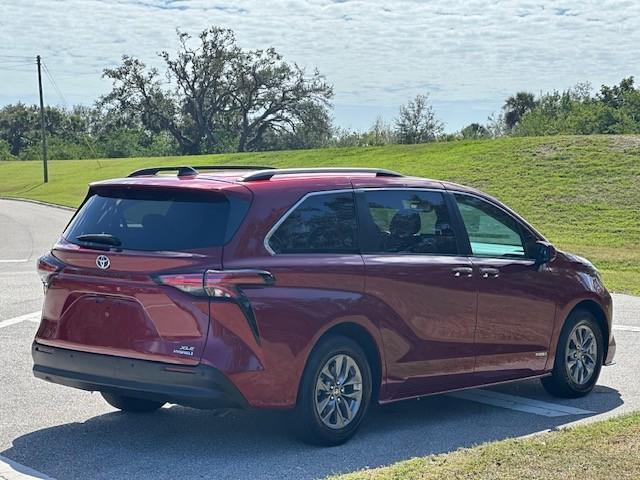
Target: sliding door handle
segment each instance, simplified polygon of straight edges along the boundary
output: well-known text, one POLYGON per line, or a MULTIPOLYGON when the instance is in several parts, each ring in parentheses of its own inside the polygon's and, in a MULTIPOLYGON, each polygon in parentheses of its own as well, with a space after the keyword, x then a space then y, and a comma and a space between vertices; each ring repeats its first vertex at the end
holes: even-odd
POLYGON ((480 271, 482 278, 498 278, 500 273, 499 269, 495 268, 488 267, 486 268, 481 268, 480 271))
POLYGON ((456 267, 451 269, 455 277, 461 277, 463 276, 468 277, 472 277, 473 275, 473 269, 470 267, 456 267))

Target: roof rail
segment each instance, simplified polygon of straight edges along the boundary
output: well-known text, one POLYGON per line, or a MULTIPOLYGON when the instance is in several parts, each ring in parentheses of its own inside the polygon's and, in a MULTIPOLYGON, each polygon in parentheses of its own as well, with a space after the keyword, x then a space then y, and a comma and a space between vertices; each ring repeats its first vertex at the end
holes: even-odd
POLYGON ((197 175, 200 170, 264 170, 273 169, 274 167, 267 166, 241 165, 209 165, 207 166, 177 166, 155 167, 146 168, 137 170, 129 174, 128 177, 135 177, 140 176, 155 175, 160 172, 169 171, 177 171, 177 177, 197 175))
POLYGON ((190 176, 195 175, 199 172, 191 167, 187 166, 169 166, 165 167, 153 167, 137 170, 129 174, 128 177, 133 177, 151 175, 155 175, 160 172, 167 171, 177 171, 179 177, 184 176, 190 176))
POLYGON ((199 171, 202 170, 265 170, 276 169, 272 166, 245 165, 207 165, 205 166, 194 166, 191 167, 199 171))
POLYGON ((249 173, 239 178, 240 181, 268 180, 276 175, 299 174, 333 173, 337 174, 348 173, 371 173, 377 176, 396 177, 402 177, 403 175, 399 173, 385 169, 367 168, 339 167, 321 167, 319 168, 296 168, 270 169, 249 173))

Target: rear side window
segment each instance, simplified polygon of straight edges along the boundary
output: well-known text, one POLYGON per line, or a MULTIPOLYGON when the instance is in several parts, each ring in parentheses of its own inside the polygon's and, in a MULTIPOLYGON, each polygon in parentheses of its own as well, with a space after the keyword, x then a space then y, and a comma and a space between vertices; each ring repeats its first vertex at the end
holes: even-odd
POLYGON ((234 234, 245 215, 249 205, 248 201, 239 197, 213 192, 199 192, 175 190, 137 190, 114 189, 97 192, 87 200, 63 235, 68 242, 83 244, 77 238, 82 235, 107 234, 116 237, 121 243, 119 248, 146 251, 182 251, 221 246, 225 244, 234 234))
POLYGON ((293 210, 269 237, 268 242, 269 247, 276 253, 358 253, 356 219, 354 199, 351 192, 339 193, 325 193, 313 194, 309 196, 293 210))
POLYGON ((372 190, 363 192, 365 208, 363 235, 363 253, 378 254, 390 253, 401 254, 436 254, 445 255, 457 253, 457 244, 448 209, 443 194, 439 192, 414 190, 372 190))

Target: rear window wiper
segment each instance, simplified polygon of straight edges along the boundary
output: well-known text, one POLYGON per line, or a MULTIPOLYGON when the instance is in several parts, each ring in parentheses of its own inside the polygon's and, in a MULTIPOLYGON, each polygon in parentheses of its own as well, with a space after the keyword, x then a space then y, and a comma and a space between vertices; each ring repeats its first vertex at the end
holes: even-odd
POLYGON ((77 240, 84 243, 88 243, 106 245, 117 247, 122 244, 121 240, 113 235, 104 233, 97 233, 95 234, 83 234, 76 237, 76 241, 77 240))

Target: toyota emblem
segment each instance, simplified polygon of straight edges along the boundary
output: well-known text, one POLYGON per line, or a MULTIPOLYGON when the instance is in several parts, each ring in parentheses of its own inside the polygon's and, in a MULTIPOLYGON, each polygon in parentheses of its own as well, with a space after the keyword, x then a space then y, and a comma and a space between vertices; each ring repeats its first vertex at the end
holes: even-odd
POLYGON ((96 259, 96 263, 97 267, 103 270, 107 270, 110 266, 110 262, 109 258, 105 255, 99 255, 96 259))

